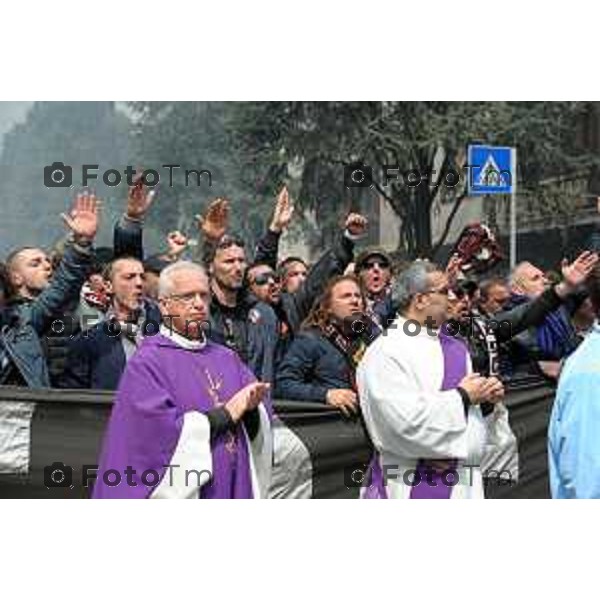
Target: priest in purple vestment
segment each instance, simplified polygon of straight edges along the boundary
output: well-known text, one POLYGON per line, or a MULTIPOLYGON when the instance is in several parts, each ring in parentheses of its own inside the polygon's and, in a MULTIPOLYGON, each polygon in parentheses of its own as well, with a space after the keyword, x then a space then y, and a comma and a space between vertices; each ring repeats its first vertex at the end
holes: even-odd
POLYGON ((210 302, 209 281, 204 269, 195 263, 180 261, 164 269, 159 279, 159 298, 163 321, 159 334, 146 338, 128 364, 120 383, 104 442, 93 492, 93 498, 266 498, 269 483, 272 454, 268 384, 257 382, 251 372, 233 351, 207 340, 204 334, 210 302))

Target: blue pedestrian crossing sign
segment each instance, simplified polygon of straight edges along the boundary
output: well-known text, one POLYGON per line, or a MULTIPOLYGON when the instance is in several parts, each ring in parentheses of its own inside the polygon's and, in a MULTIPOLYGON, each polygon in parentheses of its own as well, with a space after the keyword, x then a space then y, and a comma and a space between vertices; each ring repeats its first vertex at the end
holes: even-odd
POLYGON ((495 194, 510 194, 516 192, 516 148, 477 145, 468 146, 468 163, 467 167, 468 195, 495 194))

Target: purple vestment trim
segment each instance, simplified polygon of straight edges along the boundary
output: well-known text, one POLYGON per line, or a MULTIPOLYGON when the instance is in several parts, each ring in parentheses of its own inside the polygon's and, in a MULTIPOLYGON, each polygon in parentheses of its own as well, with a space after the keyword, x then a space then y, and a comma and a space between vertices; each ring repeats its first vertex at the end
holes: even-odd
MULTIPOLYGON (((444 361, 444 375, 442 385, 442 391, 456 388, 467 372, 467 349, 463 342, 440 332, 439 338, 442 349, 444 361)), ((427 462, 420 459, 417 465, 415 478, 420 476, 420 481, 411 487, 410 499, 450 499, 454 486, 446 484, 442 478, 442 473, 438 471, 433 473, 429 471, 430 484, 427 480, 425 473, 427 466, 427 462)), ((457 465, 456 459, 450 459, 446 470, 455 469, 457 465)), ((456 480, 454 473, 452 477, 448 476, 447 480, 451 482, 456 480)))

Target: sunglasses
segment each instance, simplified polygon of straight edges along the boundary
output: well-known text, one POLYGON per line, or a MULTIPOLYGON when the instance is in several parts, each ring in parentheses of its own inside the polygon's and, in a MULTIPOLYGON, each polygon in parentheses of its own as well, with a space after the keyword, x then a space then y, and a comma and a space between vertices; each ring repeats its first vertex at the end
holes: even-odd
POLYGON ((256 285, 261 286, 268 284, 271 281, 276 284, 279 283, 279 277, 275 273, 271 272, 266 272, 258 275, 253 279, 252 283, 256 285))
POLYGON ((378 259, 380 260, 374 259, 376 260, 371 260, 367 261, 363 264, 362 268, 368 270, 375 268, 377 265, 381 269, 390 269, 390 264, 387 260, 383 259, 378 259))

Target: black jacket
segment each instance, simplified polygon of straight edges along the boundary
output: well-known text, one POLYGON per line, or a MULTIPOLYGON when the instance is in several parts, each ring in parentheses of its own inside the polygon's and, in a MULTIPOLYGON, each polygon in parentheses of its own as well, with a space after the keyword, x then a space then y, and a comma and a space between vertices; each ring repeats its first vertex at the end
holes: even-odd
MULTIPOLYGON (((79 322, 76 315, 80 300, 79 294, 68 306, 64 307, 61 317, 65 325, 65 330, 59 335, 54 335, 51 330, 44 338, 43 344, 46 357, 51 385, 59 387, 61 378, 67 365, 69 348, 69 343, 81 330, 79 322)), ((113 235, 113 258, 124 256, 137 258, 143 261, 143 232, 141 222, 131 220, 124 216, 115 224, 113 235)))
POLYGON ((282 399, 325 403, 328 390, 333 389, 352 389, 353 383, 353 370, 344 354, 318 330, 306 330, 296 335, 276 373, 275 396, 282 399))
MULTIPOLYGON (((123 332, 119 333, 118 329, 108 329, 108 321, 104 321, 85 331, 80 333, 69 344, 66 366, 64 371, 58 380, 58 387, 69 388, 116 390, 126 366, 127 361, 122 341, 123 332)), ((145 308, 145 315, 141 322, 147 324, 147 334, 157 334, 161 318, 160 312, 154 304, 148 303, 145 308)))
POLYGON ((509 377, 520 371, 540 374, 536 361, 543 360, 559 361, 573 351, 580 341, 571 322, 571 317, 586 297, 585 292, 569 295, 563 302, 557 297, 554 288, 549 288, 537 300, 529 301, 514 295, 508 305, 509 312, 525 309, 527 315, 527 307, 536 306, 541 310, 533 312, 534 318, 515 330, 509 340, 500 340, 504 343, 500 346, 501 364, 501 372, 509 377), (538 328, 545 328, 550 334, 556 349, 550 353, 541 348, 538 342, 538 328), (564 337, 555 337, 550 324, 552 320, 560 319, 564 325, 564 337), (549 299, 550 304, 542 305, 544 297, 549 299))
MULTIPOLYGON (((306 280, 295 294, 282 293, 280 306, 273 308, 257 301, 245 287, 239 292, 237 305, 233 308, 222 305, 214 295, 211 302, 210 315, 210 337, 214 341, 234 349, 251 368, 257 377, 265 381, 273 381, 278 363, 318 297, 322 292, 331 277, 342 273, 353 258, 354 242, 342 233, 332 248, 326 251, 310 270, 306 280)), ((277 250, 279 235, 269 230, 257 247, 257 255, 254 262, 272 266, 277 260, 277 250)))
POLYGON ((552 287, 547 290, 536 299, 526 303, 510 307, 494 315, 487 315, 477 311, 473 311, 468 320, 461 325, 461 335, 468 345, 473 365, 473 370, 486 376, 502 374, 506 376, 512 374, 506 365, 507 360, 511 360, 510 353, 511 349, 509 345, 512 340, 542 323, 547 315, 558 309, 564 303, 552 287))

